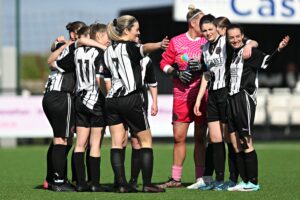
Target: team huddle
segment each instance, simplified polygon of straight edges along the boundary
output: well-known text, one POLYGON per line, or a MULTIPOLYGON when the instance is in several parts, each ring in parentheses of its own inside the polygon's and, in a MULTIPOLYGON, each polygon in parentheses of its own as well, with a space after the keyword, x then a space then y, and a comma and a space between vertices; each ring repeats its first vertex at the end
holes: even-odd
POLYGON ((141 171, 143 181, 142 192, 160 193, 165 192, 165 188, 182 187, 181 180, 186 151, 186 137, 190 122, 194 122, 194 143, 195 182, 186 189, 241 191, 258 191, 260 187, 258 180, 258 161, 252 138, 258 85, 257 76, 259 69, 264 69, 275 61, 278 53, 286 47, 289 41, 289 36, 285 36, 272 54, 268 55, 257 49, 259 43, 244 36, 243 28, 239 25, 233 24, 225 17, 215 18, 212 14, 205 15, 200 9, 190 6, 187 15, 188 31, 169 40, 167 36, 160 42, 142 44, 139 40, 140 33, 138 19, 129 15, 120 16, 106 25, 97 23, 88 26, 83 22, 77 21, 69 23, 66 27, 69 32, 70 39, 59 36, 52 45, 48 63, 51 72, 46 83, 43 101, 43 109, 52 127, 54 136, 47 153, 47 174, 43 187, 55 191, 99 192, 112 191, 123 193, 138 192, 137 179, 141 171), (152 97, 151 116, 158 114, 157 87, 153 64, 148 54, 159 49, 165 50, 160 63, 161 70, 173 77, 173 115, 172 120, 174 140, 173 161, 170 178, 165 182, 156 185, 152 184, 153 162, 152 138, 148 117, 148 89, 152 97), (108 127, 111 138, 110 160, 114 175, 113 188, 107 188, 100 185, 101 142, 105 133, 105 127, 108 127), (131 176, 129 181, 126 180, 124 162, 129 132, 132 146, 131 167, 131 176), (72 146, 74 133, 76 133, 76 143, 72 153, 72 182, 67 179, 67 158, 72 146), (229 180, 225 182, 225 162, 226 158, 225 141, 228 149, 229 180))

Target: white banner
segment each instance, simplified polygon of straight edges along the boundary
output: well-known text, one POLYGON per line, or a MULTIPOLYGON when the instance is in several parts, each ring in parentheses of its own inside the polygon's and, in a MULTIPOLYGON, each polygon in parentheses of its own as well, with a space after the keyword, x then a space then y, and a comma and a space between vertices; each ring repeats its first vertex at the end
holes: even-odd
POLYGON ((244 23, 251 23, 274 24, 300 24, 300 0, 174 0, 174 17, 173 15, 175 21, 186 21, 186 15, 188 11, 188 5, 193 4, 200 9, 206 14, 210 13, 216 17, 220 16, 224 16, 230 19, 231 22, 244 23))
MULTIPOLYGON (((13 96, 0 96, 0 138, 11 138, 46 137, 53 137, 52 129, 43 111, 42 104, 42 96, 31 96, 27 97, 13 96)), ((158 104, 159 110, 157 116, 149 116, 149 120, 152 133, 153 137, 171 137, 173 136, 171 120, 172 120, 172 106, 173 102, 172 95, 158 95, 158 104)), ((188 135, 191 136, 193 135, 193 126, 192 123, 188 135)), ((151 98, 149 95, 149 110, 151 107, 151 98)), ((111 135, 108 132, 106 135, 107 136, 111 135)))
POLYGON ((31 96, 27 97, 15 96, 0 96, 0 138, 14 138, 18 137, 22 138, 33 137, 51 137, 53 136, 51 127, 43 111, 42 104, 42 96, 31 96))

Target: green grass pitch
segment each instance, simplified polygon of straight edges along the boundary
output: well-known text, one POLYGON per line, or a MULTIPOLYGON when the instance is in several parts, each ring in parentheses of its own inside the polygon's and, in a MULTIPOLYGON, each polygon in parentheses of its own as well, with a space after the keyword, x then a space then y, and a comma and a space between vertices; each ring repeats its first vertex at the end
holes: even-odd
MULTIPOLYGON (((45 160, 47 150, 47 146, 26 146, 10 149, 0 149, 0 200, 20 199, 37 200, 47 200, 53 199, 66 200, 70 199, 91 200, 101 199, 124 200, 156 200, 154 199, 168 200, 185 199, 190 200, 194 199, 201 200, 235 200, 233 199, 242 200, 276 200, 300 200, 300 142, 277 142, 275 143, 259 143, 255 145, 258 154, 259 164, 259 178, 261 189, 259 192, 233 192, 211 191, 188 190, 184 188, 176 189, 168 189, 167 192, 160 194, 147 194, 141 193, 129 194, 107 193, 57 193, 41 189, 36 189, 36 186, 41 185, 45 176, 46 165, 45 160)), ((172 160, 172 144, 160 144, 156 143, 154 146, 154 167, 153 182, 156 183, 164 181, 170 176, 170 172, 172 160)), ((109 157, 109 142, 105 141, 102 149, 101 172, 101 183, 108 184, 113 182, 113 177, 109 157)), ((187 184, 194 181, 194 168, 192 158, 192 144, 187 145, 187 157, 184 166, 183 179, 183 183, 187 184)), ((126 163, 127 169, 127 177, 129 177, 129 169, 131 150, 130 145, 127 149, 126 163)), ((69 169, 69 179, 71 173, 69 169)), ((227 172, 226 178, 229 176, 227 172)), ((141 185, 141 178, 139 182, 141 185)))

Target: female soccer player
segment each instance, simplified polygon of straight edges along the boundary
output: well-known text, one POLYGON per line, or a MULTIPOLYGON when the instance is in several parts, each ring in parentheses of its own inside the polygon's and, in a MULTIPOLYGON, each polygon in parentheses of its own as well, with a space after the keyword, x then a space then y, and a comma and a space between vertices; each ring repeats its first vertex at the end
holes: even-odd
MULTIPOLYGON (((224 184, 225 156, 225 148, 223 140, 224 130, 226 129, 227 117, 226 111, 227 105, 228 87, 228 69, 226 66, 226 61, 228 52, 228 48, 226 42, 226 36, 221 36, 218 32, 215 17, 209 14, 202 17, 200 21, 200 27, 203 35, 209 42, 202 46, 202 52, 201 63, 205 72, 202 78, 201 85, 194 108, 195 115, 199 116, 203 115, 199 110, 201 102, 207 88, 208 81, 209 79, 209 84, 208 89, 209 91, 207 107, 207 117, 209 132, 209 136, 212 148, 213 156, 213 164, 215 169, 216 181, 214 184, 208 185, 200 189, 208 190, 212 189, 217 190, 223 190, 232 185, 237 181, 235 180, 229 184, 224 184)), ((250 49, 258 43, 254 42, 251 42, 247 45, 247 49, 250 49)))
POLYGON ((258 161, 256 152, 253 145, 252 135, 254 134, 253 130, 253 126, 256 107, 256 97, 258 86, 258 69, 264 69, 273 62, 279 52, 281 52, 288 44, 290 37, 286 35, 279 44, 278 48, 270 55, 264 53, 257 49, 253 49, 251 57, 249 59, 245 59, 241 56, 244 50, 243 48, 245 44, 243 41, 244 35, 243 28, 233 23, 227 30, 227 37, 230 44, 235 51, 231 60, 230 71, 229 100, 228 127, 232 143, 236 151, 238 168, 242 181, 236 186, 228 188, 229 191, 257 191, 261 188, 258 183, 258 161))
POLYGON ((45 92, 43 100, 43 109, 52 127, 54 136, 53 143, 50 144, 47 155, 47 175, 44 187, 57 191, 74 191, 73 187, 66 181, 67 177, 66 170, 66 161, 68 153, 72 146, 68 144, 68 139, 72 141, 74 130, 75 120, 74 101, 75 75, 75 68, 73 64, 66 62, 66 58, 73 54, 75 47, 73 42, 77 37, 77 32, 81 27, 85 25, 83 22, 77 21, 68 24, 66 27, 69 32, 70 40, 65 43, 56 43, 54 48, 58 49, 52 53, 48 59, 48 63, 51 70, 51 73, 48 78, 45 88, 45 92))
MULTIPOLYGON (((214 171, 213 157, 212 144, 209 140, 209 138, 208 137, 207 145, 205 153, 205 169, 203 175, 204 180, 206 185, 210 185, 213 180, 212 176, 214 171)), ((231 157, 235 156, 235 154, 232 146, 231 143, 227 142, 231 139, 227 139, 226 132, 227 133, 226 129, 224 130, 225 134, 224 136, 225 138, 228 145, 228 155, 229 161, 228 159, 230 175, 230 180, 235 180, 235 179, 238 175, 236 168, 234 164, 235 162, 234 158, 231 157)), ((217 30, 220 36, 222 36, 226 34, 226 30, 229 25, 231 24, 228 18, 224 17, 219 17, 215 19, 215 21, 217 26, 217 30)))
MULTIPOLYGON (((205 146, 206 122, 205 115, 198 117, 194 115, 193 108, 199 88, 201 75, 200 70, 193 72, 189 71, 189 68, 195 66, 199 66, 201 54, 201 46, 207 42, 205 38, 201 36, 201 32, 199 26, 199 22, 204 13, 198 9, 191 5, 187 14, 188 31, 171 39, 170 43, 167 49, 162 55, 162 59, 160 63, 160 67, 165 73, 173 75, 173 82, 174 86, 173 91, 173 120, 172 118, 174 141, 172 174, 170 179, 164 183, 159 185, 161 188, 174 187, 180 187, 184 160, 186 155, 186 146, 185 142, 189 126, 191 122, 195 122, 194 143, 195 141, 194 151, 195 173, 196 183, 187 188, 195 189, 204 183, 202 178, 204 167, 205 146)), ((205 114, 206 100, 206 96, 202 101, 201 111, 205 114)))
MULTIPOLYGON (((100 68, 103 67, 103 50, 87 46, 83 46, 76 49, 74 58, 76 67, 76 75, 77 79, 76 92, 76 128, 77 138, 74 153, 74 161, 77 180, 76 190, 80 192, 87 191, 97 192, 102 191, 99 183, 100 179, 100 145, 102 137, 102 130, 105 125, 104 104, 105 99, 99 88, 100 84, 100 68), (90 170, 91 182, 90 187, 86 181, 85 174, 84 155, 87 143, 90 148, 88 159, 90 170)), ((92 24, 91 26, 81 30, 86 33, 81 36, 89 37, 94 40, 103 45, 109 45, 109 40, 106 31, 106 25, 100 24, 92 24)))
POLYGON ((137 19, 129 15, 125 15, 119 17, 108 24, 108 34, 113 43, 105 52, 104 57, 107 69, 111 74, 112 86, 107 95, 105 105, 107 116, 107 122, 112 137, 111 160, 112 167, 116 178, 118 178, 119 192, 132 192, 135 190, 128 186, 125 175, 124 162, 122 159, 122 144, 125 134, 126 134, 123 123, 128 125, 129 129, 136 134, 141 145, 140 155, 140 159, 143 182, 143 192, 164 192, 165 190, 152 185, 151 181, 153 169, 153 156, 151 132, 145 110, 143 104, 142 93, 141 95, 143 85, 142 80, 142 71, 146 69, 141 69, 140 61, 146 54, 160 48, 165 42, 149 43, 142 45, 135 42, 140 33, 137 19))

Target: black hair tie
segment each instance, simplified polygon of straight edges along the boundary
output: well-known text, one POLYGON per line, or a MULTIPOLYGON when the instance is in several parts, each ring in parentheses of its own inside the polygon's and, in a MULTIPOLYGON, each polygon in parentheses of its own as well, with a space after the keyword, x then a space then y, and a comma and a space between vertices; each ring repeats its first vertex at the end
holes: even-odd
POLYGON ((117 19, 114 19, 113 22, 113 26, 115 26, 116 28, 117 24, 117 19))

